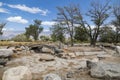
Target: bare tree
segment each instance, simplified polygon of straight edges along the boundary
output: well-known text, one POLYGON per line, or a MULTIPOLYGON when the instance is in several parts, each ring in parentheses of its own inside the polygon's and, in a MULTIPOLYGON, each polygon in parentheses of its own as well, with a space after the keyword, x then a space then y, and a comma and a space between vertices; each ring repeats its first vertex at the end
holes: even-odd
POLYGON ((4 27, 6 24, 7 23, 0 23, 0 35, 4 34, 3 33, 2 31, 4 27))
POLYGON ((115 34, 116 32, 115 39, 115 43, 116 43, 120 42, 118 41, 120 37, 120 5, 115 5, 113 8, 113 14, 115 19, 111 22, 112 24, 113 26, 114 24, 115 30, 115 34))
POLYGON ((74 5, 70 5, 70 6, 61 7, 57 7, 58 11, 59 11, 57 15, 58 15, 57 19, 56 20, 63 25, 64 25, 65 28, 66 26, 66 30, 67 32, 70 36, 71 42, 71 46, 75 45, 74 44, 74 30, 76 23, 75 25, 77 14, 79 10, 78 6, 74 5))
POLYGON ((79 24, 85 28, 88 35, 89 35, 90 39, 90 44, 94 46, 96 45, 96 43, 98 36, 100 33, 100 27, 104 24, 105 20, 109 17, 109 11, 111 7, 109 6, 109 2, 108 0, 105 4, 101 4, 98 2, 92 2, 91 5, 91 9, 87 12, 87 16, 89 16, 91 20, 94 24, 94 29, 93 26, 92 26, 87 22, 89 21, 84 21, 82 17, 81 19, 81 15, 82 14, 78 13, 79 24))

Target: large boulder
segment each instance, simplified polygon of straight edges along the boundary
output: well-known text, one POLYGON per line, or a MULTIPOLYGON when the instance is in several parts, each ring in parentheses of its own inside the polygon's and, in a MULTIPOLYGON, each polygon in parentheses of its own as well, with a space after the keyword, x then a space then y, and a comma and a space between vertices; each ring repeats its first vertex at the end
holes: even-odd
POLYGON ((5 56, 5 57, 9 56, 13 54, 13 50, 11 49, 0 49, 0 56, 5 56))
POLYGON ((90 69, 91 67, 90 71, 90 75, 93 77, 99 78, 103 78, 106 79, 104 78, 115 79, 113 78, 120 80, 120 64, 114 63, 109 63, 101 62, 93 63, 92 61, 90 65, 89 63, 90 69))
POLYGON ((30 71, 27 67, 23 66, 19 66, 17 67, 11 68, 7 70, 4 72, 2 80, 32 80, 32 75, 30 71))
POLYGON ((45 75, 43 80, 63 80, 56 74, 51 73, 46 75, 45 75))

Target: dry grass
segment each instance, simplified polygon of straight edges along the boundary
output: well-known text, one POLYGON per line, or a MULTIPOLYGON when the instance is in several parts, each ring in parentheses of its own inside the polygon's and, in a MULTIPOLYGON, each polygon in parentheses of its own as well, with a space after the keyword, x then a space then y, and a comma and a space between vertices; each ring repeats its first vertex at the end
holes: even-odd
POLYGON ((10 46, 23 45, 27 45, 40 44, 51 44, 53 42, 44 42, 40 41, 28 42, 18 42, 6 41, 0 41, 0 46, 10 46))

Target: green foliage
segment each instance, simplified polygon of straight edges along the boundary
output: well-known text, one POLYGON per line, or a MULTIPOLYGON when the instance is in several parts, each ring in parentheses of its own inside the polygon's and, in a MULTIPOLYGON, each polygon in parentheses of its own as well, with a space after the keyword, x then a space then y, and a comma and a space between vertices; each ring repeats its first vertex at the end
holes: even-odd
POLYGON ((4 34, 3 33, 2 31, 6 24, 7 23, 0 23, 0 35, 4 34))
POLYGON ((102 29, 101 27, 101 32, 99 41, 102 42, 112 43, 115 42, 115 31, 110 27, 103 27, 102 29))
POLYGON ((34 39, 34 40, 38 40, 38 38, 39 34, 43 31, 43 27, 41 27, 41 21, 39 20, 34 20, 34 24, 28 25, 30 26, 24 29, 26 29, 26 33, 25 34, 27 38, 30 38, 31 35, 34 39))
POLYGON ((74 35, 75 40, 77 40, 79 42, 88 41, 88 35, 86 33, 85 29, 82 27, 75 27, 75 37, 74 35))
POLYGON ((25 42, 32 41, 30 40, 26 37, 24 33, 20 34, 19 34, 12 38, 11 40, 18 42, 25 42))
POLYGON ((113 14, 115 19, 111 21, 112 24, 115 28, 115 43, 116 45, 119 41, 120 43, 120 5, 115 5, 113 8, 113 14))
POLYGON ((41 41, 50 41, 50 38, 47 36, 40 36, 41 41))
POLYGON ((50 29, 52 32, 51 37, 53 42, 54 41, 55 43, 55 41, 59 41, 64 42, 65 40, 64 34, 65 32, 65 28, 60 24, 57 24, 53 25, 54 26, 50 29))

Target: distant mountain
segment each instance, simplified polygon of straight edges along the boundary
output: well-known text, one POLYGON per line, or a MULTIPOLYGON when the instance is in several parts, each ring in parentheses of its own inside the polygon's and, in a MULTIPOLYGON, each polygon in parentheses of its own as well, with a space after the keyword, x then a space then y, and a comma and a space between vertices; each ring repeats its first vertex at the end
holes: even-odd
POLYGON ((10 39, 15 36, 19 34, 24 33, 24 31, 4 31, 2 36, 0 36, 1 41, 3 39, 10 39))
MULTIPOLYGON (((0 36, 0 40, 10 39, 14 37, 19 34, 26 32, 24 31, 4 31, 2 36, 0 36)), ((41 35, 50 36, 51 32, 49 31, 45 31, 40 34, 41 35)))

